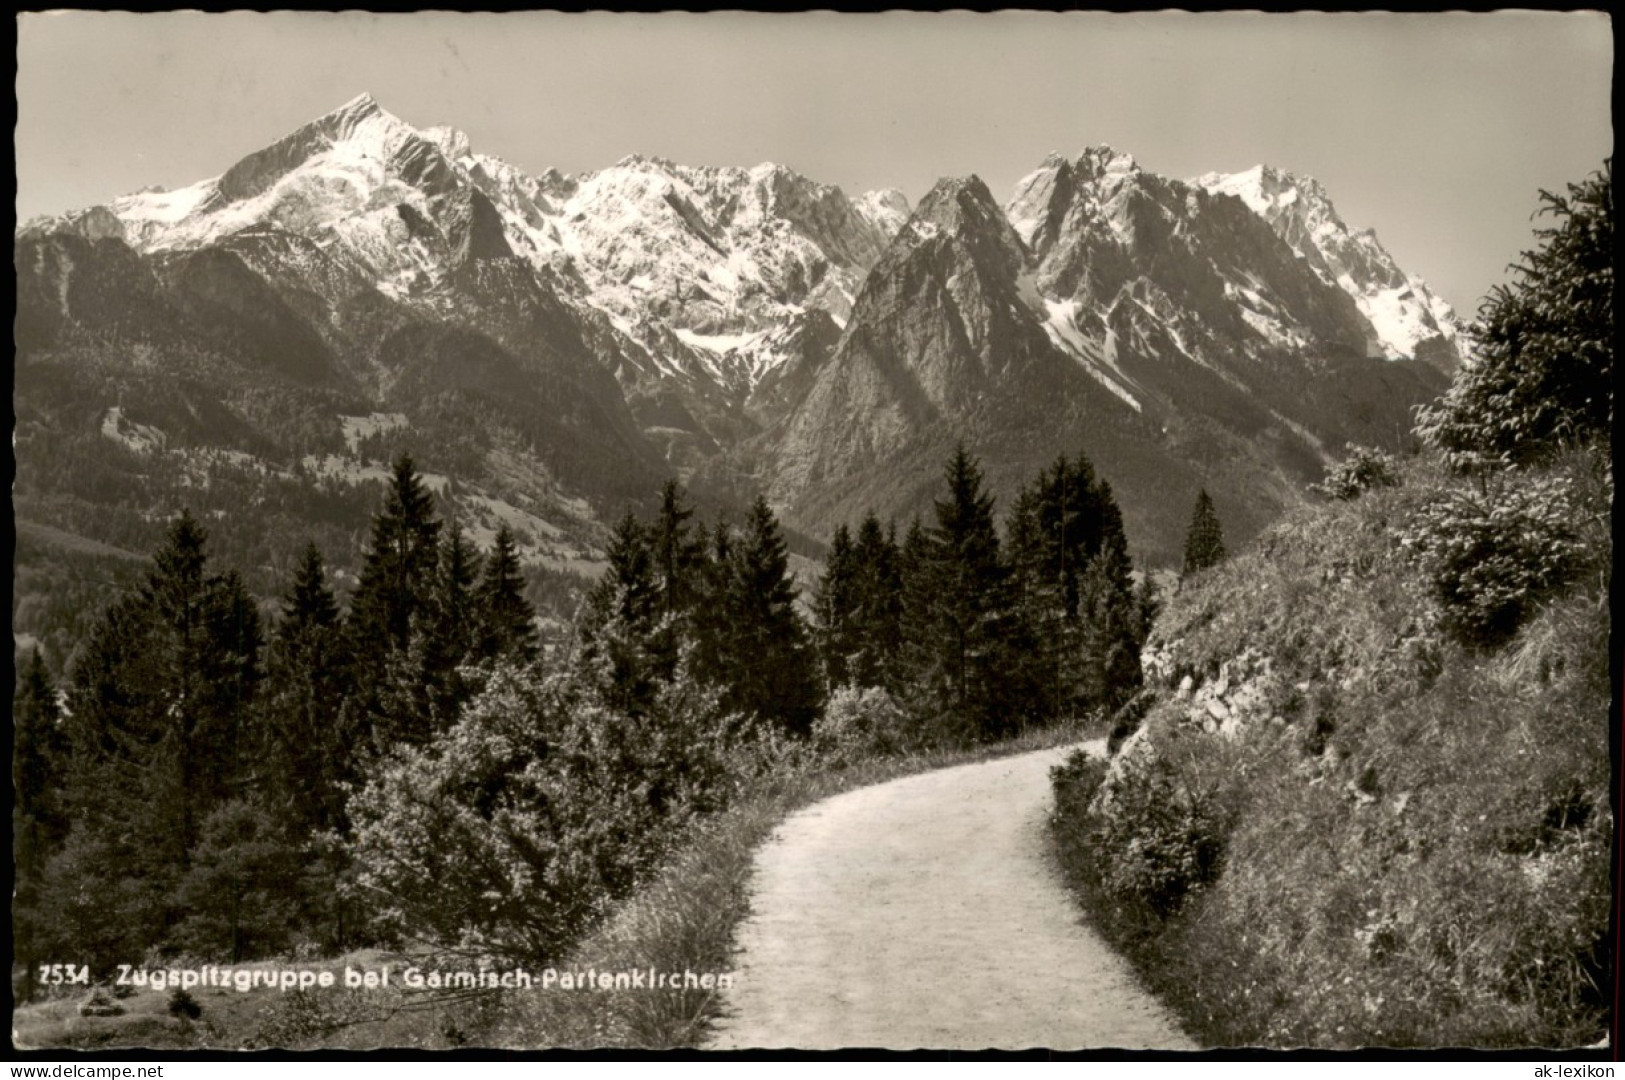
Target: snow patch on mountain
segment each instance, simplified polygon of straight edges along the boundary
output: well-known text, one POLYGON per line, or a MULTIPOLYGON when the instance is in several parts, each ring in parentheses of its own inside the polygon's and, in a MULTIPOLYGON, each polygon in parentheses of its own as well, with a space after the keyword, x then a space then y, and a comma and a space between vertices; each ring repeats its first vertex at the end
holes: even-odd
POLYGON ((855 201, 855 210, 888 239, 895 236, 907 220, 911 212, 907 199, 897 188, 866 192, 855 201))
POLYGON ((1130 381, 1116 364, 1115 351, 1108 352, 1100 343, 1086 336, 1076 323, 1079 307, 1075 300, 1058 301, 1044 300, 1045 316, 1042 326, 1050 340, 1062 351, 1077 360, 1086 371, 1105 387, 1137 412, 1143 411, 1143 406, 1129 388, 1130 381))

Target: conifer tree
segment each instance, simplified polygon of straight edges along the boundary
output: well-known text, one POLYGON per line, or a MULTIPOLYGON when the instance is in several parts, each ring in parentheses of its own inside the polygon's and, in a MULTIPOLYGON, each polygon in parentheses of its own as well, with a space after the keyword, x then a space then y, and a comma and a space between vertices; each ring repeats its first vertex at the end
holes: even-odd
POLYGON ((898 666, 907 687, 916 690, 923 689, 932 666, 932 643, 935 636, 940 595, 937 584, 936 566, 929 537, 920 519, 917 515, 911 522, 898 556, 901 607, 899 621, 901 630, 898 666))
POLYGON ((430 614, 439 555, 440 524, 434 515, 433 499, 408 454, 396 460, 384 504, 374 518, 369 549, 346 624, 354 690, 346 705, 346 727, 356 732, 375 754, 400 741, 423 743, 430 735, 429 703, 421 676, 431 651, 421 637, 423 623, 430 614))
POLYGON ((1199 492, 1186 538, 1182 578, 1211 567, 1222 561, 1226 554, 1220 525, 1213 503, 1204 488, 1199 492))
POLYGON ((796 591, 789 574, 787 548, 778 523, 764 497, 758 496, 747 518, 740 540, 731 552, 725 611, 730 624, 721 680, 724 707, 779 723, 792 734, 805 735, 810 729, 821 703, 813 651, 808 646, 804 627, 794 607, 796 591))
POLYGON ((472 657, 479 662, 505 658, 524 663, 534 662, 539 652, 534 610, 524 596, 524 579, 521 571, 515 537, 505 524, 499 529, 475 597, 477 616, 477 638, 472 657))
POLYGON ((268 654, 266 685, 267 738, 264 753, 267 786, 273 804, 295 830, 337 828, 342 822, 343 795, 339 784, 354 777, 351 742, 340 728, 341 702, 348 688, 338 610, 318 547, 307 545, 282 604, 282 616, 273 633, 268 654))
POLYGON ((143 949, 158 941, 175 916, 175 883, 187 870, 202 820, 246 780, 255 733, 242 728, 254 711, 260 637, 257 612, 236 574, 208 574, 204 529, 184 511, 171 527, 142 588, 114 603, 99 621, 76 669, 69 728, 73 746, 70 786, 75 825, 46 871, 41 900, 57 909, 58 923, 81 931, 109 921, 112 927, 93 936, 104 959, 122 949, 143 949), (75 908, 72 896, 99 895, 75 908))
POLYGON ((648 531, 649 545, 656 575, 661 614, 678 616, 692 607, 698 586, 697 577, 704 565, 705 555, 703 539, 689 522, 695 511, 686 505, 684 489, 675 479, 668 479, 662 489, 660 506, 648 531))
POLYGON ((617 526, 605 553, 609 566, 587 597, 580 631, 585 655, 606 663, 610 685, 601 689, 607 703, 632 717, 646 714, 656 696, 660 659, 655 653, 655 638, 659 623, 659 594, 647 534, 633 513, 628 512, 617 526))
POLYGON ((728 610, 734 547, 731 533, 725 522, 717 521, 710 533, 708 554, 698 574, 698 597, 691 624, 694 644, 690 661, 692 674, 702 682, 714 687, 723 685, 727 681, 729 658, 734 654, 734 630, 728 610))
POLYGON ((1009 631, 1011 611, 1007 569, 1000 560, 999 540, 993 517, 993 497, 985 492, 980 468, 961 444, 945 470, 948 496, 935 502, 935 524, 928 533, 932 575, 939 592, 929 645, 927 687, 956 731, 971 738, 994 738, 1012 727, 1017 719, 1004 712, 1001 662, 1005 657, 1003 637, 1009 631))
POLYGON ((831 690, 849 684, 851 677, 850 665, 857 650, 856 625, 858 567, 850 533, 844 523, 834 531, 824 570, 813 603, 816 640, 823 668, 826 686, 831 690))
POLYGON ((1599 171, 1560 195, 1542 190, 1540 213, 1553 216, 1556 226, 1536 231, 1541 246, 1524 254, 1510 285, 1495 287, 1479 309, 1474 337, 1478 361, 1460 368, 1449 391, 1439 402, 1420 411, 1418 433, 1460 470, 1540 462, 1568 445, 1607 447, 1612 428, 1614 327, 1612 302, 1615 252, 1612 225, 1612 158, 1599 171))
POLYGON ((57 844, 65 833, 68 819, 61 792, 67 777, 69 747, 54 686, 39 649, 34 648, 20 679, 13 701, 13 760, 15 857, 21 878, 23 867, 37 869, 34 856, 57 844))
POLYGON ((385 503, 373 519, 371 541, 351 611, 351 628, 359 644, 405 651, 409 643, 413 618, 428 601, 438 557, 439 523, 434 514, 433 497, 421 479, 409 455, 402 455, 395 463, 385 503))
POLYGON ((252 700, 258 676, 259 623, 256 609, 236 572, 214 578, 207 573, 206 531, 184 510, 169 531, 167 543, 159 550, 138 601, 150 619, 141 659, 152 663, 146 674, 156 679, 146 714, 119 733, 144 761, 150 800, 165 822, 165 834, 183 867, 202 817, 215 802, 228 796, 241 766, 240 724, 252 700))
POLYGON ((902 586, 899 550, 893 534, 883 530, 877 517, 870 512, 861 524, 854 547, 854 609, 851 617, 854 654, 850 662, 851 682, 860 687, 883 687, 895 693, 900 691, 899 659, 902 629, 902 586))
POLYGON ((61 796, 68 774, 69 745, 62 727, 55 689, 37 647, 21 676, 13 702, 13 858, 15 874, 13 930, 17 961, 23 965, 23 1000, 33 997, 38 965, 43 958, 44 912, 40 911, 41 881, 48 858, 66 835, 69 819, 61 796))
POLYGON ((684 489, 675 479, 668 479, 662 489, 660 506, 648 531, 648 540, 655 573, 659 611, 664 620, 653 644, 661 677, 669 679, 673 676, 683 640, 691 634, 690 616, 702 584, 700 579, 705 563, 704 540, 690 524, 694 511, 685 504, 684 489))
POLYGON ((1074 461, 1062 456, 1021 489, 1006 525, 1006 533, 1017 617, 1014 634, 1025 639, 1017 654, 1011 676, 1028 679, 1038 714, 1052 716, 1076 714, 1095 705, 1087 688, 1090 678, 1085 638, 1088 630, 1081 608, 1083 577, 1102 547, 1104 532, 1116 509, 1108 484, 1097 478, 1087 457, 1080 453, 1074 461))
POLYGON ((1134 592, 1126 539, 1114 512, 1103 532, 1102 548, 1091 561, 1082 584, 1083 620, 1087 663, 1086 698, 1111 712, 1134 695, 1143 683, 1138 652, 1143 641, 1141 634, 1142 610, 1134 592))
POLYGON ((480 611, 474 590, 480 574, 480 557, 458 522, 452 524, 441 541, 437 562, 432 573, 427 600, 418 620, 422 641, 421 682, 433 732, 450 726, 470 691, 458 669, 471 658, 476 641, 480 611))

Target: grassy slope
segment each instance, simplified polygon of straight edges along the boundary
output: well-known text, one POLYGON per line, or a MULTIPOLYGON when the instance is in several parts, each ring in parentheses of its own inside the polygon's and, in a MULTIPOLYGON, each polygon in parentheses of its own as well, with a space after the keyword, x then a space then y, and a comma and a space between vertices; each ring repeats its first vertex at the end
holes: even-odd
POLYGON ((1606 933, 1609 899, 1609 707, 1606 492, 1589 538, 1598 563, 1498 651, 1468 652, 1444 639, 1422 574, 1398 540, 1414 512, 1442 491, 1445 479, 1412 463, 1404 486, 1293 513, 1247 550, 1173 596, 1150 642, 1160 694, 1141 735, 1172 768, 1177 788, 1204 801, 1224 840, 1217 876, 1165 920, 1110 881, 1111 858, 1078 802, 1086 793, 1061 789, 1056 835, 1063 863, 1091 915, 1208 1045, 1335 1046, 1375 1045, 1568 1046, 1594 1043, 1607 1025, 1606 933), (1244 734, 1228 739, 1189 718, 1214 695, 1221 678, 1244 734))

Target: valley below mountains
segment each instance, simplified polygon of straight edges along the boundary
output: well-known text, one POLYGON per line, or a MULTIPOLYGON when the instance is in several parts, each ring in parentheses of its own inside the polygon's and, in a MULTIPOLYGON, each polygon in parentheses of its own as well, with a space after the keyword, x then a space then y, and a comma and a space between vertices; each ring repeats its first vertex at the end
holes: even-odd
POLYGON ((207 179, 175 191, 148 190, 20 227, 15 238, 17 633, 48 634, 69 565, 92 580, 127 553, 148 551, 183 504, 209 525, 215 550, 263 597, 275 593, 291 568, 277 562, 313 539, 351 585, 388 461, 409 451, 446 508, 483 547, 507 524, 536 572, 596 573, 611 523, 679 476, 706 515, 730 515, 764 492, 803 555, 816 557, 836 526, 873 510, 900 523, 929 508, 944 462, 958 442, 978 456, 1002 510, 1022 481, 1061 453, 1086 455, 1119 502, 1137 565, 1174 566, 1197 489, 1210 491, 1229 538, 1242 543, 1295 502, 1350 442, 1395 449, 1410 437, 1412 407, 1442 392, 1466 348, 1464 327, 1422 281, 1398 267, 1370 231, 1346 226, 1318 182, 1267 167, 1182 181, 1155 175, 1109 146, 1045 159, 1002 204, 978 177, 941 179, 914 207, 896 190, 850 195, 778 165, 713 169, 634 155, 588 175, 526 174, 445 127, 413 128, 365 94, 207 179))

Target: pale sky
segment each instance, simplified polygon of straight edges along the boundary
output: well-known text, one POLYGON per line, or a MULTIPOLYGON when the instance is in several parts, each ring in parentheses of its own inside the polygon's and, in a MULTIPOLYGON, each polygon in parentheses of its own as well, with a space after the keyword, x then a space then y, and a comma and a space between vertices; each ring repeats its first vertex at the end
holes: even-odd
POLYGON ((636 151, 703 166, 779 162, 852 193, 895 186, 916 201, 939 176, 978 173, 1001 201, 1051 150, 1069 154, 1102 141, 1132 153, 1146 169, 1182 179, 1266 163, 1320 179, 1349 226, 1372 228, 1405 269, 1424 278, 1465 316, 1531 239, 1537 190, 1581 179, 1611 153, 1612 38, 1606 15, 1539 12, 1447 15, 1065 14, 710 15, 160 14, 75 12, 19 15, 16 145, 19 219, 91 205, 148 185, 178 186, 221 173, 235 161, 364 91, 414 126, 447 123, 468 133, 474 147, 530 171, 588 172, 636 151))

